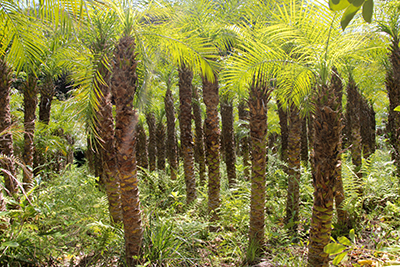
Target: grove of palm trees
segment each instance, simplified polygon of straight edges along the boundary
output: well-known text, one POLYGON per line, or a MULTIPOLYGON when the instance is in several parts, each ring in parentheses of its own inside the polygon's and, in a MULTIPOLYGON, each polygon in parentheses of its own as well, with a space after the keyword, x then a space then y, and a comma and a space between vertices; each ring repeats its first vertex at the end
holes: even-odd
POLYGON ((99 1, 26 1, 0 0, 0 266, 345 266, 399 266, 400 259, 400 1, 356 0, 303 1, 291 0, 263 1, 259 0, 99 1))

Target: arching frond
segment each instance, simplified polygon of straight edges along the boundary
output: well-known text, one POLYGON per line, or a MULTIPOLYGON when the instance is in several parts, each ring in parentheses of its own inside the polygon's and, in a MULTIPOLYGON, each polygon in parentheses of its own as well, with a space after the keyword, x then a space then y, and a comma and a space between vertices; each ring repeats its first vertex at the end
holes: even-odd
POLYGON ((37 65, 41 60, 45 47, 45 38, 41 30, 44 26, 29 16, 24 14, 26 13, 14 1, 2 0, 0 2, 0 27, 1 31, 0 40, 0 57, 7 56, 7 61, 19 71, 24 66, 28 66, 37 65))

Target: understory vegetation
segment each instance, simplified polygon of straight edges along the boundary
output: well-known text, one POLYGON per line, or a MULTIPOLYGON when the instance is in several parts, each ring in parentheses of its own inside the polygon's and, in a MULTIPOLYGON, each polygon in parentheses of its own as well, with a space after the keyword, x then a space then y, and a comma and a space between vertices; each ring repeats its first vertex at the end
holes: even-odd
MULTIPOLYGON (((0 260, 1 266, 124 266, 123 248, 124 240, 121 225, 112 225, 109 218, 107 198, 101 191, 97 180, 88 170, 86 165, 79 168, 70 164, 61 174, 49 173, 46 179, 37 178, 32 189, 20 201, 21 208, 2 212, 1 255, 0 260)), ((143 266, 251 266, 255 254, 248 245, 250 185, 239 172, 237 185, 230 189, 222 169, 220 220, 216 231, 209 231, 206 188, 198 186, 198 199, 188 207, 185 203, 185 191, 182 165, 175 180, 171 180, 168 174, 158 171, 151 173, 143 169, 139 171, 144 231, 143 257, 139 260, 143 266)), ((378 149, 368 160, 363 162, 362 170, 365 175, 363 197, 357 197, 353 166, 345 153, 342 168, 346 199, 345 208, 349 213, 355 236, 355 242, 346 247, 347 256, 340 262, 345 266, 389 266, 391 262, 398 265, 400 258, 400 223, 398 216, 400 209, 399 186, 398 179, 392 174, 395 170, 387 149, 378 149)), ((261 266, 306 266, 307 245, 312 207, 312 192, 311 175, 309 167, 303 165, 300 188, 301 196, 298 236, 291 233, 284 223, 287 176, 282 170, 282 164, 275 154, 270 153, 268 166, 266 208, 266 249, 263 253, 261 266)), ((332 237, 337 240, 350 234, 334 227, 332 237)), ((239 158, 237 168, 242 168, 239 158)))

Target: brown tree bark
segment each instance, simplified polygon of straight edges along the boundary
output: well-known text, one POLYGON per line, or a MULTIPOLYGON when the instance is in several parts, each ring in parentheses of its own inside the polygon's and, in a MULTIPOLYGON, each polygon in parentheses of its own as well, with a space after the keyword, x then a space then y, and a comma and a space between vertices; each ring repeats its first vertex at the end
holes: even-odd
POLYGON ((148 112, 146 115, 146 121, 148 126, 149 132, 148 152, 149 158, 149 171, 153 172, 156 168, 157 145, 156 126, 156 121, 155 116, 153 112, 148 112))
POLYGON ((219 97, 219 85, 217 76, 215 74, 213 83, 206 78, 202 76, 203 88, 203 100, 206 106, 205 133, 205 138, 206 154, 208 170, 208 208, 210 215, 210 220, 213 221, 218 219, 218 209, 220 205, 220 135, 218 111, 219 97))
POLYGON ((293 103, 288 113, 289 117, 288 134, 288 148, 287 152, 288 158, 287 157, 288 167, 288 181, 286 213, 286 219, 285 217, 286 224, 291 224, 289 228, 292 232, 297 232, 299 213, 300 191, 300 169, 301 147, 301 131, 299 131, 301 128, 301 123, 300 113, 297 107, 293 103))
MULTIPOLYGON (((336 190, 334 194, 335 196, 335 203, 337 214, 338 220, 338 224, 345 230, 347 228, 348 220, 348 215, 346 211, 342 209, 342 204, 345 199, 345 195, 343 185, 341 165, 341 155, 338 155, 339 159, 340 167, 339 166, 335 169, 336 183, 335 188, 336 190)), ((343 137, 342 132, 344 125, 343 118, 344 118, 342 106, 343 90, 343 85, 338 72, 334 67, 331 79, 331 85, 334 91, 335 96, 335 100, 338 106, 338 115, 341 121, 341 127, 339 131, 339 149, 342 150, 343 146, 343 141, 342 143, 343 137)))
POLYGON ((375 152, 375 114, 372 103, 371 105, 366 98, 362 96, 361 101, 360 119, 361 125, 360 132, 361 130, 361 141, 362 145, 363 157, 366 159, 373 153, 375 152))
POLYGON ((175 118, 174 101, 172 97, 172 92, 168 86, 165 96, 164 100, 166 113, 167 125, 167 145, 166 143, 167 151, 167 155, 170 167, 171 173, 171 179, 174 180, 176 179, 176 174, 178 166, 177 144, 175 128, 175 118))
POLYGON ((110 75, 109 67, 101 63, 98 67, 98 72, 101 76, 103 80, 95 79, 95 88, 100 91, 96 95, 98 104, 96 112, 95 126, 98 136, 95 136, 93 147, 94 156, 95 172, 99 177, 102 183, 104 183, 109 204, 110 215, 114 223, 122 222, 121 197, 120 186, 117 171, 117 164, 115 156, 114 123, 112 108, 110 82, 110 75))
POLYGON ((328 266, 329 262, 329 255, 324 252, 324 248, 330 241, 333 211, 333 203, 336 181, 336 168, 340 167, 339 155, 340 149, 340 139, 341 119, 338 111, 339 105, 336 100, 335 94, 335 90, 332 86, 328 87, 323 85, 318 88, 317 95, 315 102, 314 127, 314 131, 315 135, 314 140, 313 172, 314 200, 311 223, 309 243, 308 266, 328 266))
POLYGON ((165 171, 165 157, 166 159, 165 153, 166 155, 165 144, 166 144, 165 139, 166 132, 164 123, 161 118, 157 124, 156 134, 157 140, 157 169, 160 170, 165 171))
POLYGON ((202 119, 201 113, 200 102, 198 93, 197 88, 193 85, 193 100, 192 105, 195 124, 195 145, 194 149, 195 155, 195 160, 199 166, 199 170, 200 186, 204 185, 206 180, 205 176, 206 172, 205 156, 204 139, 204 135, 202 119))
MULTIPOLYGON (((6 62, 0 59, 0 153, 6 156, 11 159, 14 157, 13 142, 13 138, 10 129, 12 125, 11 115, 10 110, 10 89, 12 78, 12 73, 11 69, 7 66, 6 62)), ((4 180, 5 187, 12 196, 16 196, 18 189, 16 179, 15 181, 16 173, 14 162, 11 160, 5 159, 0 162, 0 167, 8 171, 2 173, 4 180)))
POLYGON ((120 40, 114 52, 115 60, 113 68, 112 86, 112 90, 116 105, 116 120, 115 139, 117 155, 118 169, 118 174, 121 186, 121 198, 125 241, 126 259, 128 267, 135 266, 138 262, 134 257, 140 255, 141 251, 143 236, 143 229, 141 223, 141 214, 137 173, 136 162, 135 144, 136 140, 136 125, 139 117, 133 107, 133 100, 137 85, 137 79, 136 70, 137 64, 135 52, 135 42, 133 37, 124 35, 120 40))
POLYGON ((279 100, 277 102, 278 107, 278 111, 279 121, 281 132, 281 161, 286 162, 287 162, 288 144, 288 133, 289 135, 288 124, 287 111, 283 110, 282 104, 281 104, 279 100))
MULTIPOLYGON (((24 108, 24 150, 23 161, 26 166, 33 167, 34 145, 34 137, 35 127, 37 100, 37 78, 33 74, 29 74, 23 88, 24 108)), ((24 171, 23 176, 24 189, 27 190, 32 182, 32 174, 24 171)))
POLYGON ((268 87, 268 83, 263 76, 253 77, 252 83, 250 86, 249 101, 250 117, 250 134, 252 149, 252 163, 250 213, 249 245, 254 247, 259 253, 264 244, 264 230, 265 216, 266 168, 267 126, 267 105, 271 91, 273 91, 268 87))
POLYGON ((234 133, 233 122, 233 106, 232 100, 225 100, 221 102, 221 113, 222 127, 223 145, 225 153, 225 161, 228 179, 230 189, 236 184, 236 157, 234 133))
POLYGON ((179 122, 180 120, 181 138, 181 145, 183 157, 183 161, 185 178, 187 197, 187 204, 192 203, 196 198, 196 183, 194 169, 194 163, 193 138, 191 126, 192 110, 191 106, 192 98, 192 83, 193 75, 192 71, 185 67, 186 66, 181 66, 178 71, 179 71, 179 83, 180 111, 179 122))
MULTIPOLYGON (((243 163, 244 171, 244 178, 245 180, 249 180, 250 176, 250 139, 248 135, 244 135, 240 140, 241 146, 241 154, 243 163)), ((249 119, 249 113, 246 109, 247 103, 243 100, 242 99, 239 103, 238 108, 238 112, 239 120, 244 121, 248 121, 249 119)), ((247 129, 247 125, 242 125, 240 126, 247 129)))
POLYGON ((55 92, 55 87, 54 82, 51 76, 47 75, 44 80, 42 85, 40 87, 40 92, 39 113, 39 121, 40 121, 48 125, 50 121, 50 117, 52 100, 54 96, 55 92))
POLYGON ((350 133, 349 140, 352 145, 350 149, 351 153, 352 162, 355 167, 355 172, 358 178, 355 182, 359 184, 359 188, 358 190, 359 194, 362 194, 362 175, 361 171, 362 157, 362 150, 361 127, 361 119, 360 115, 361 101, 361 95, 358 90, 357 86, 353 78, 350 76, 347 88, 347 101, 348 99, 347 111, 349 114, 347 117, 347 122, 349 126, 349 131, 350 133))
POLYGON ((391 43, 389 48, 390 52, 389 57, 389 63, 387 69, 385 85, 388 93, 389 101, 388 119, 387 130, 391 146, 392 158, 395 162, 396 168, 397 168, 396 175, 400 178, 400 112, 394 111, 395 108, 400 105, 400 52, 399 41, 398 36, 391 36, 391 43))
POLYGON ((136 140, 137 138, 136 147, 136 151, 137 165, 145 169, 149 168, 148 167, 148 160, 147 143, 147 139, 143 123, 139 122, 137 126, 137 135, 136 140))
POLYGON ((302 161, 304 165, 308 166, 308 162, 309 158, 308 153, 308 135, 307 122, 307 118, 305 117, 301 119, 301 161, 302 161))

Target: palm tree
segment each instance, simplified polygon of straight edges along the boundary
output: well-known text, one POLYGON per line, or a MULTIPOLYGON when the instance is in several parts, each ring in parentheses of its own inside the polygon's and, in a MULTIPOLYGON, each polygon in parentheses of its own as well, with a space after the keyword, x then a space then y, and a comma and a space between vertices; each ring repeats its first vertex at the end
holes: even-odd
POLYGON ((375 140, 376 138, 375 133, 376 129, 375 112, 373 107, 373 103, 371 103, 362 95, 361 102, 361 131, 362 145, 363 157, 366 159, 375 152, 375 145, 376 147, 375 140))
POLYGON ((0 74, 1 72, 0 81, 0 153, 8 158, 1 159, 1 167, 7 172, 2 172, 4 179, 5 188, 8 190, 11 196, 15 196, 17 192, 17 184, 15 179, 16 173, 15 167, 13 161, 8 159, 12 159, 14 155, 13 146, 13 138, 11 132, 12 123, 10 111, 10 87, 12 79, 12 73, 6 62, 2 59, 0 59, 0 74))
POLYGON ((288 132, 289 134, 288 127, 288 123, 287 114, 286 110, 284 110, 280 101, 278 99, 277 103, 278 107, 279 124, 280 124, 281 147, 280 160, 286 162, 287 160, 288 140, 288 132))
POLYGON ((220 205, 220 135, 218 111, 219 97, 219 88, 217 76, 215 74, 213 83, 203 76, 203 100, 206 106, 205 133, 205 140, 206 154, 208 169, 208 175, 209 179, 208 186, 208 208, 211 215, 211 220, 215 220, 218 218, 217 211, 220 205))
MULTIPOLYGON (((23 158, 24 164, 31 167, 33 166, 34 146, 34 138, 36 114, 37 100, 37 95, 38 91, 37 84, 38 80, 34 73, 28 73, 27 79, 22 87, 23 92, 24 120, 24 151, 23 158)), ((28 173, 24 173, 23 177, 24 189, 28 188, 32 181, 32 176, 28 173)))
POLYGON ((46 75, 43 80, 42 84, 39 88, 40 93, 39 110, 39 121, 40 121, 46 124, 49 124, 50 120, 51 104, 53 98, 55 94, 55 87, 53 79, 53 77, 49 75, 46 75))
POLYGON ((149 171, 154 171, 156 168, 157 146, 156 142, 157 138, 156 133, 156 120, 155 115, 153 111, 148 111, 146 114, 146 121, 148 126, 149 134, 148 150, 149 162, 149 171))
POLYGON ((145 169, 149 168, 148 167, 148 159, 147 144, 147 140, 146 133, 144 127, 143 121, 139 120, 138 124, 137 125, 137 133, 136 140, 137 138, 136 147, 136 151, 137 165, 145 169))
POLYGON ((199 176, 200 184, 202 187, 205 183, 205 177, 206 167, 205 160, 204 135, 202 115, 202 111, 201 109, 198 91, 196 86, 193 86, 193 97, 192 106, 195 124, 195 146, 194 150, 195 154, 195 159, 199 166, 199 176))
MULTIPOLYGON (((343 186, 342 173, 342 168, 336 168, 335 172, 336 180, 335 191, 336 189, 335 196, 335 202, 337 213, 338 223, 342 228, 346 229, 348 222, 348 216, 347 212, 343 209, 342 205, 345 199, 345 194, 343 186)), ((343 138, 342 129, 344 126, 343 118, 344 118, 342 106, 343 91, 343 87, 342 83, 341 78, 336 68, 333 68, 332 71, 331 84, 334 89, 336 100, 338 103, 339 116, 341 121, 340 137, 340 141, 339 148, 342 149, 343 147, 343 141, 342 143, 343 138)), ((341 163, 341 155, 339 155, 339 159, 341 163)))
POLYGON ((185 179, 187 195, 187 203, 189 204, 193 202, 196 197, 196 183, 194 169, 194 158, 193 141, 191 126, 191 118, 192 110, 191 106, 192 100, 192 83, 193 75, 192 71, 184 65, 178 69, 179 75, 179 88, 180 110, 179 118, 181 134, 181 145, 183 152, 183 159, 185 179))
POLYGON ((126 259, 128 266, 134 266, 138 263, 135 257, 140 256, 143 236, 143 229, 141 223, 141 214, 137 173, 135 148, 136 138, 136 128, 138 117, 136 110, 133 107, 133 100, 136 92, 138 79, 136 72, 137 65, 135 37, 132 34, 134 23, 128 10, 127 14, 121 14, 124 25, 123 35, 119 40, 114 52, 114 56, 113 73, 111 83, 112 92, 115 100, 116 108, 116 118, 115 142, 118 170, 118 177, 120 182, 121 194, 121 202, 124 228, 126 259))
POLYGON ((262 248, 264 244, 264 235, 265 205, 266 161, 267 133, 267 105, 272 91, 268 84, 269 82, 262 72, 257 75, 254 75, 253 80, 250 86, 249 91, 250 126, 250 135, 252 147, 252 160, 251 188, 250 217, 249 244, 258 250, 262 248))
POLYGON ((224 147, 224 155, 226 166, 229 185, 232 188, 236 183, 236 169, 235 165, 236 161, 235 144, 233 124, 234 124, 233 107, 233 100, 231 96, 224 94, 222 98, 221 105, 222 134, 222 147, 224 147))
POLYGON ((301 160, 305 166, 308 166, 308 162, 309 158, 308 153, 308 134, 307 121, 307 117, 305 117, 301 119, 301 160))
POLYGON ((361 169, 362 159, 362 150, 361 127, 361 118, 360 113, 361 103, 361 95, 353 77, 352 77, 350 73, 347 89, 347 110, 348 114, 346 122, 348 124, 350 135, 348 136, 349 142, 353 145, 350 147, 352 162, 355 167, 355 172, 358 178, 355 182, 358 183, 359 193, 362 193, 361 181, 362 177, 361 169))
POLYGON ((166 149, 165 150, 166 140, 165 136, 166 134, 166 129, 164 119, 165 114, 164 109, 158 112, 162 114, 158 114, 157 118, 158 122, 157 123, 156 133, 157 143, 156 141, 157 147, 157 169, 160 170, 165 171, 165 167, 166 149))
POLYGON ((286 223, 290 225, 290 229, 295 232, 297 231, 297 224, 299 212, 300 188, 300 170, 301 148, 301 131, 298 130, 301 129, 301 121, 300 112, 298 108, 297 108, 293 103, 288 113, 289 120, 288 147, 287 153, 288 157, 287 159, 288 165, 288 190, 286 210, 286 223))
MULTIPOLYGON (((244 178, 245 180, 249 180, 250 174, 249 169, 250 171, 250 162, 249 164, 250 156, 250 150, 251 152, 249 138, 246 129, 244 130, 245 134, 244 135, 239 137, 240 138, 241 148, 241 152, 244 170, 244 178)), ((239 99, 238 112, 239 120, 243 122, 244 122, 248 121, 249 117, 248 111, 246 109, 247 104, 242 98, 240 101, 239 99)), ((242 123, 240 128, 249 128, 248 127, 247 123, 242 123)))
MULTIPOLYGON (((259 67, 279 73, 276 77, 281 99, 293 103, 302 110, 313 112, 314 139, 312 144, 314 148, 313 159, 313 185, 315 190, 313 212, 310 232, 309 253, 309 266, 326 266, 328 262, 328 256, 322 249, 329 243, 333 210, 333 195, 335 191, 336 174, 339 167, 341 117, 339 115, 339 105, 336 101, 336 89, 332 86, 330 81, 333 64, 339 69, 343 68, 347 59, 352 56, 357 57, 357 51, 361 51, 366 40, 361 33, 356 31, 343 34, 340 29, 334 26, 337 21, 335 16, 327 9, 321 6, 298 4, 293 2, 288 5, 277 5, 273 21, 266 27, 262 29, 252 28, 250 32, 249 44, 245 46, 247 52, 234 60, 239 61, 232 67, 243 71, 231 71, 227 77, 241 76, 248 71, 259 67), (282 48, 291 47, 289 54, 282 48), (303 101, 310 98, 314 101, 303 101), (296 40, 295 45, 292 40, 296 40)), ((238 84, 245 80, 246 76, 233 80, 238 84)), ((261 24, 256 24, 261 28, 261 24)), ((243 36, 247 37, 243 32, 243 36)))
POLYGON ((400 26, 399 28, 400 11, 398 7, 394 7, 389 10, 389 16, 387 20, 379 23, 379 29, 390 37, 389 56, 386 75, 386 87, 389 99, 388 121, 387 125, 390 143, 392 147, 392 158, 395 162, 397 169, 396 174, 400 177, 400 113, 394 109, 400 105, 400 50, 399 46, 400 36, 400 26))
POLYGON ((170 85, 168 82, 167 86, 167 90, 165 94, 164 101, 166 114, 167 124, 167 155, 170 168, 171 172, 171 179, 176 180, 176 174, 178 165, 177 158, 177 149, 175 129, 175 120, 174 101, 172 97, 172 93, 170 89, 170 85))

